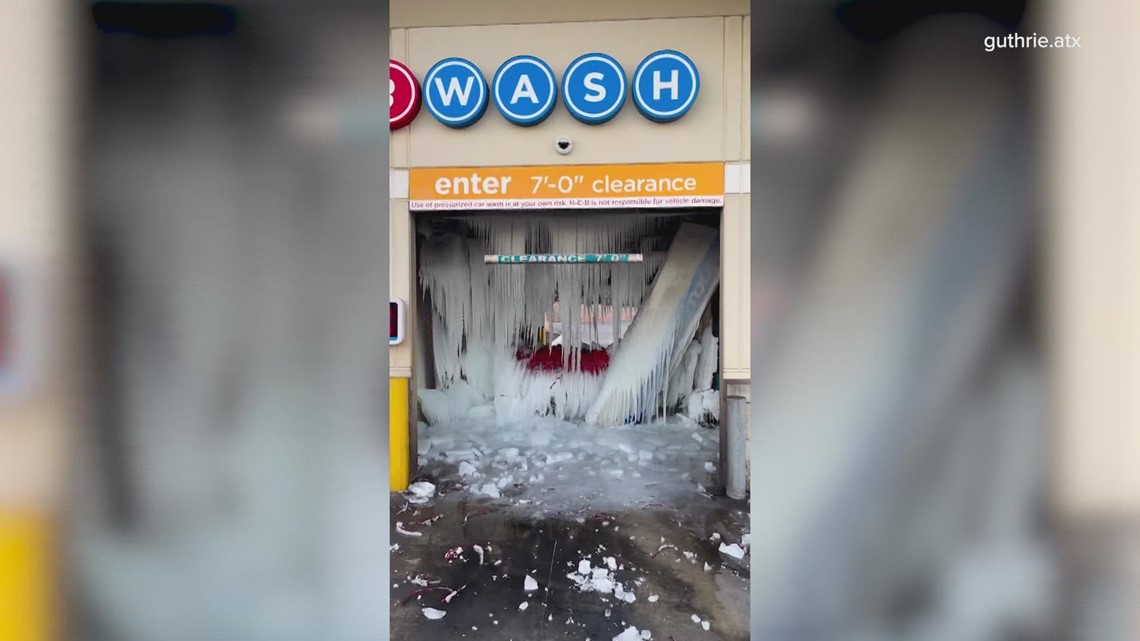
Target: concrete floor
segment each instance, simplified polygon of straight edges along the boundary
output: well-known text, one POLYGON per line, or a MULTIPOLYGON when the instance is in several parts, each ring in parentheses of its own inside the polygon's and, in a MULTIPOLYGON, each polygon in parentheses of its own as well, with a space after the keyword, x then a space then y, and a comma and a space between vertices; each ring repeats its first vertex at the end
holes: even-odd
POLYGON ((656 506, 598 513, 556 514, 528 513, 442 486, 440 495, 424 506, 409 505, 403 495, 391 496, 392 542, 400 547, 392 552, 393 581, 391 619, 392 638, 404 640, 475 639, 522 641, 564 639, 609 641, 630 626, 652 633, 651 639, 666 641, 742 641, 749 638, 748 556, 739 561, 719 552, 714 532, 724 541, 737 543, 748 528, 748 504, 717 496, 679 510, 656 506), (567 576, 587 554, 613 556, 622 567, 614 573, 621 582, 642 580, 634 589, 636 600, 628 604, 610 595, 581 591, 567 576), (442 588, 412 596, 424 587, 408 580, 419 575, 431 575, 428 580, 455 589, 466 586, 447 603, 440 602, 449 593, 442 588), (443 619, 428 620, 421 610, 428 606, 447 612, 443 619), (537 591, 524 592, 524 578, 530 574, 541 585, 537 591), (449 549, 464 547, 461 558, 444 560, 449 549), (407 530, 423 532, 419 537, 397 532, 397 521, 407 530), (709 622, 709 631, 693 620, 693 614, 709 622), (473 548, 476 544, 484 548, 484 563, 473 548))

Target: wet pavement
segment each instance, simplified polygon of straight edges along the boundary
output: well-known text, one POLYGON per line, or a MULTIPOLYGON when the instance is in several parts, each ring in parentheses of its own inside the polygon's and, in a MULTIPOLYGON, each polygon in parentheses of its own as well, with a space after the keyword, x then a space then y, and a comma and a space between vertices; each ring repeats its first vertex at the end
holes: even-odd
POLYGON ((554 639, 609 641, 631 626, 651 634, 650 639, 680 641, 697 640, 742 641, 748 638, 748 557, 738 560, 718 551, 721 542, 738 543, 748 528, 748 503, 713 496, 679 510, 654 504, 603 512, 586 509, 571 513, 532 512, 453 488, 440 487, 441 495, 423 505, 410 505, 402 494, 393 494, 391 503, 393 576, 391 622, 392 637, 404 640, 475 639, 524 641, 554 639), (634 593, 631 603, 612 593, 584 592, 569 576, 585 558, 595 567, 606 567, 606 557, 613 557, 615 569, 607 575, 634 593), (422 610, 430 607, 447 613, 433 621, 422 610), (527 575, 536 580, 539 589, 529 592, 523 590, 527 575))

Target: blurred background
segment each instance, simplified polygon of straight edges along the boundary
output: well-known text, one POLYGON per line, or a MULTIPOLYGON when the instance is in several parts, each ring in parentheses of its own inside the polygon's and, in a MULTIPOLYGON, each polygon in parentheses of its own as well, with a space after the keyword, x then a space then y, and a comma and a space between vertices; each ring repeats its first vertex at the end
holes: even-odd
MULTIPOLYGON (((1121 641, 1140 638, 1140 464, 1140 199, 1137 188, 1140 4, 1109 1, 769 0, 753 3, 753 319, 752 638, 805 641, 848 639, 1121 641), (1080 49, 984 49, 984 38, 1010 33, 1081 37, 1080 49)), ((0 238, 0 641, 387 639, 386 439, 380 282, 387 282, 386 131, 380 120, 387 9, 382 3, 285 0, 212 3, 7 0, 0 4, 2 115, 0 238)))
POLYGON ((374 639, 387 637, 387 520, 386 349, 376 335, 385 323, 386 221, 387 130, 382 119, 388 7, 382 4, 323 2, 147 3, 17 1, 0 9, 13 56, 4 63, 4 204, 0 227, 6 266, 19 291, 5 308, 12 320, 35 311, 48 323, 10 334, 20 383, 0 410, 0 485, 4 487, 0 552, 0 639, 197 640, 374 639))
POLYGON ((762 2, 755 5, 752 69, 754 327, 752 609, 753 638, 806 641, 845 639, 1138 639, 1135 521, 1140 491, 1133 461, 1140 448, 1140 412, 1129 390, 1137 383, 1137 266, 1130 246, 1140 217, 1132 183, 1137 130, 1121 109, 1136 105, 1137 48, 1127 37, 1140 15, 1124 3, 847 0, 843 2, 762 2), (1080 37, 1081 48, 998 48, 986 52, 985 40, 1012 34, 1080 37))

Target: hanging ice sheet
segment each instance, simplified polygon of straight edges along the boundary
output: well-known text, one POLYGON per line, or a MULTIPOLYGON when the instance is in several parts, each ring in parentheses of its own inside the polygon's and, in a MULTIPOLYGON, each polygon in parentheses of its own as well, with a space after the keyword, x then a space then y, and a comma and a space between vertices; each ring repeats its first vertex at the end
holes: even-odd
POLYGON ((615 425, 630 422, 640 422, 657 414, 659 407, 658 398, 666 389, 670 374, 694 336, 701 316, 719 281, 719 234, 717 230, 687 222, 681 226, 653 283, 651 291, 635 318, 612 360, 599 393, 586 414, 586 422, 604 425, 615 425))
POLYGON ((572 213, 539 219, 515 215, 465 217, 463 222, 475 232, 472 238, 450 232, 429 238, 421 249, 420 284, 431 300, 437 389, 444 391, 464 380, 493 406, 499 419, 550 413, 569 420, 581 420, 601 385, 601 377, 578 372, 582 345, 597 341, 596 319, 611 313, 617 319, 622 309, 639 308, 648 294, 655 274, 665 262, 667 237, 661 233, 668 219, 650 216, 621 216, 572 213), (557 300, 562 313, 563 373, 553 377, 525 372, 513 358, 520 345, 531 343, 557 300), (600 264, 487 265, 482 256, 487 253, 540 253, 638 252, 645 255, 642 263, 600 264))

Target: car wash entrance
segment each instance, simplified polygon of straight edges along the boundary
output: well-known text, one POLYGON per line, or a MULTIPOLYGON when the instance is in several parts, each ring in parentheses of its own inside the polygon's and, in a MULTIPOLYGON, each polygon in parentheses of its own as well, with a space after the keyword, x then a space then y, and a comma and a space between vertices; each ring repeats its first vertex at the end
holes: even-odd
MULTIPOLYGON (((713 466, 718 459, 716 427, 721 413, 720 295, 723 164, 412 170, 409 211, 414 233, 414 293, 407 322, 413 355, 410 400, 414 462, 458 466, 459 476, 482 476, 494 452, 513 468, 582 459, 589 442, 567 442, 590 433, 593 442, 635 429, 667 440, 638 449, 629 441, 606 451, 619 457, 652 460, 659 445, 672 453, 703 456, 696 468, 713 466)), ((494 496, 505 489, 497 482, 469 487, 494 496)), ((541 483, 541 473, 527 478, 541 483)))
POLYGON ((681 209, 652 211, 565 211, 429 214, 416 216, 419 296, 418 310, 416 395, 421 419, 431 426, 471 418, 511 423, 544 416, 602 426, 641 424, 679 414, 706 425, 715 424, 719 407, 716 291, 719 280, 719 210, 681 209))

